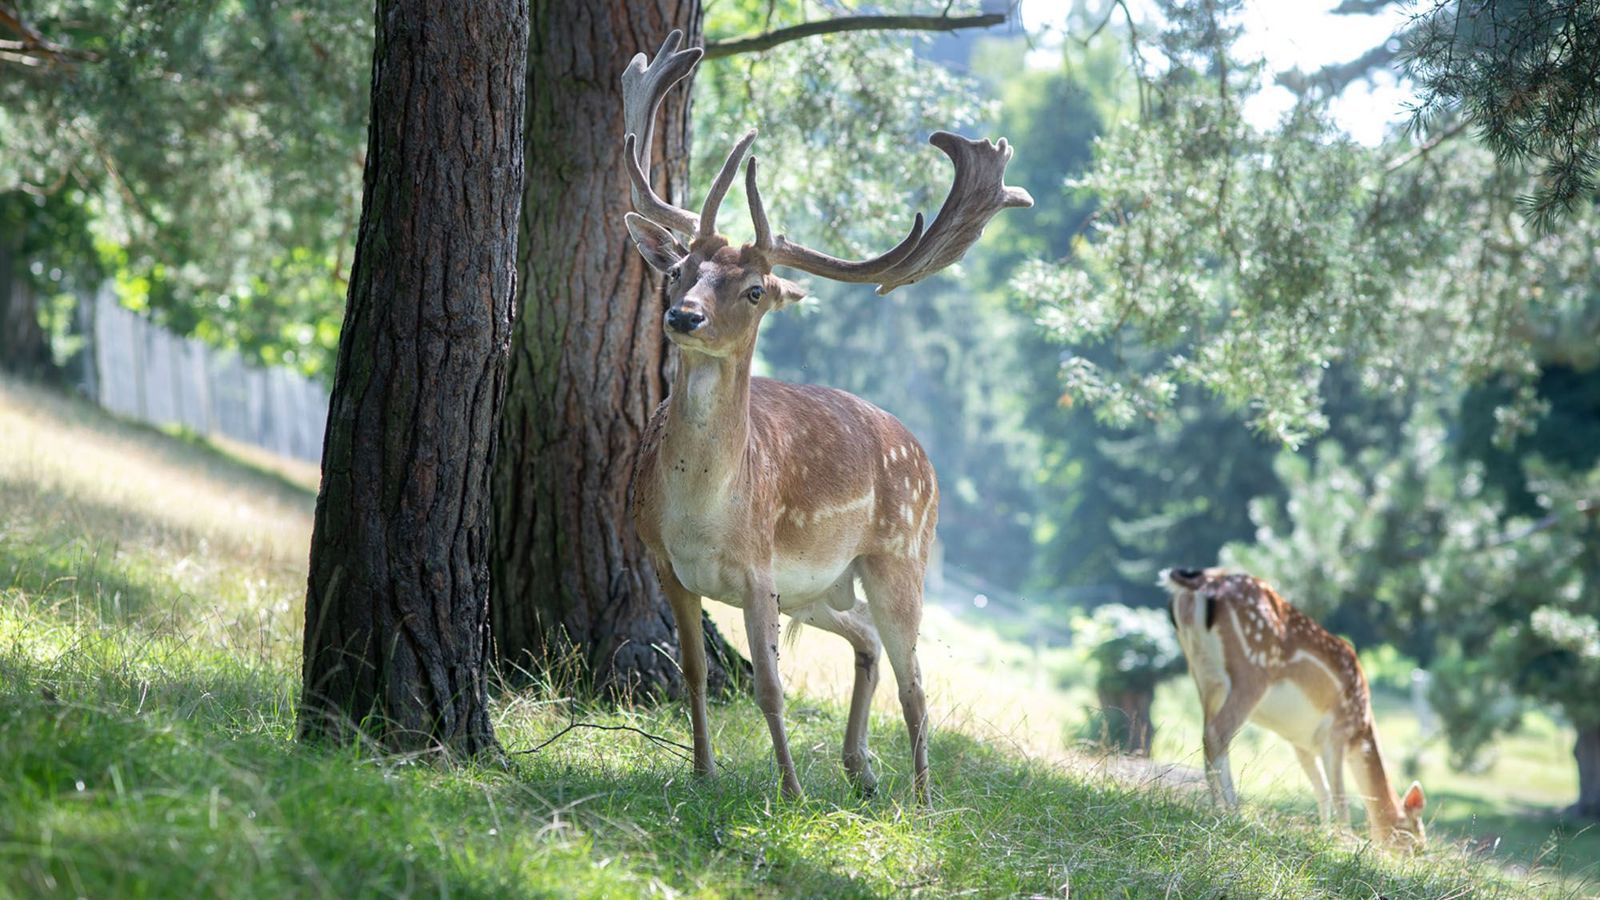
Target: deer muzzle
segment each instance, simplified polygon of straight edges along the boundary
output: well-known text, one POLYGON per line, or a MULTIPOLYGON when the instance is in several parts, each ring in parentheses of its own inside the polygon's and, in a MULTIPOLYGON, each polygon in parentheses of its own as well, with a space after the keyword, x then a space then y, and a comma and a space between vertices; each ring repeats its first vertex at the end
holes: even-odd
POLYGON ((706 321, 706 316, 698 311, 678 306, 673 306, 666 312, 665 321, 668 328, 679 333, 688 334, 699 328, 706 321))

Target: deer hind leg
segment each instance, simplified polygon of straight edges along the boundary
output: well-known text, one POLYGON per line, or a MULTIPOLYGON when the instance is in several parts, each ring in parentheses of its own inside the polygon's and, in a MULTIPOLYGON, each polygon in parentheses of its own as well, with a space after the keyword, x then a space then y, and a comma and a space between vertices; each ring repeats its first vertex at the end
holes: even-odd
POLYGON ((913 756, 913 789, 918 802, 925 806, 931 806, 931 793, 928 776, 928 714, 916 652, 923 602, 923 560, 897 557, 877 556, 862 558, 860 570, 869 610, 897 681, 899 698, 908 731, 913 756))
POLYGON ((1350 820, 1348 804, 1344 789, 1344 761, 1346 746, 1344 741, 1336 737, 1329 740, 1324 744, 1322 762, 1329 781, 1331 818, 1341 826, 1347 825, 1350 820))
POLYGON ((682 669, 690 711, 693 739, 693 770, 698 775, 711 778, 715 773, 715 763, 710 741, 706 700, 707 682, 707 660, 702 621, 702 599, 684 588, 673 573, 669 563, 662 561, 656 564, 659 579, 669 601, 678 629, 682 669))
POLYGON ((1329 784, 1318 755, 1307 749, 1296 745, 1295 752, 1302 767, 1311 783, 1317 798, 1320 821, 1325 825, 1332 821, 1333 811, 1331 802, 1329 784))
POLYGON ((1227 695, 1214 712, 1208 710, 1205 721, 1203 740, 1206 778, 1214 800, 1220 805, 1230 808, 1238 807, 1237 794, 1232 781, 1228 757, 1228 751, 1232 740, 1262 698, 1264 689, 1241 686, 1235 682, 1230 685, 1227 695))
POLYGON ((784 701, 782 683, 778 668, 779 616, 779 598, 769 578, 752 578, 744 607, 744 619, 752 664, 756 697, 768 725, 774 748, 775 760, 780 771, 782 790, 785 797, 799 798, 802 794, 789 747, 784 719, 784 701))
POLYGON ((869 797, 875 792, 877 780, 869 762, 868 731, 871 702, 877 687, 881 644, 877 631, 866 604, 854 598, 853 574, 848 574, 830 589, 828 595, 794 616, 799 621, 843 637, 853 647, 855 659, 855 675, 844 741, 842 759, 849 780, 860 795, 869 797), (837 611, 846 595, 854 603, 843 612, 837 611))

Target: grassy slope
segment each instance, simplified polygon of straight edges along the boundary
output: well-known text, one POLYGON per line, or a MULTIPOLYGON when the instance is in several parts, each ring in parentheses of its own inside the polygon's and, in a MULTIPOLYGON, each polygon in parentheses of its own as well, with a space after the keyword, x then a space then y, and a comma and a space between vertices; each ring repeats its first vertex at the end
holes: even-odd
MULTIPOLYGON (((108 422, 91 410, 0 381, 0 895, 193 895, 536 894, 853 895, 899 893, 1154 895, 1514 896, 1575 890, 1542 870, 1520 879, 1442 848, 1420 859, 1390 859, 1351 835, 1328 835, 1265 807, 1220 819, 1189 797, 1055 765, 1027 752, 1039 730, 1006 730, 1046 689, 1002 661, 1002 642, 958 640, 951 621, 932 615, 927 666, 935 671, 932 705, 945 711, 932 746, 939 799, 931 814, 903 808, 905 743, 896 715, 885 711, 873 723, 885 791, 865 804, 850 797, 835 760, 843 721, 827 664, 810 671, 791 706, 792 735, 809 799, 799 804, 775 803, 768 741, 751 702, 740 698, 714 710, 714 729, 723 776, 708 785, 691 781, 681 760, 631 733, 575 731, 537 754, 513 756, 508 764, 447 768, 426 760, 303 748, 290 740, 310 493, 284 477, 242 465, 207 448, 108 422)), ((575 716, 688 740, 680 707, 613 712, 577 709, 550 688, 502 697, 496 721, 507 748, 531 747, 575 716)))

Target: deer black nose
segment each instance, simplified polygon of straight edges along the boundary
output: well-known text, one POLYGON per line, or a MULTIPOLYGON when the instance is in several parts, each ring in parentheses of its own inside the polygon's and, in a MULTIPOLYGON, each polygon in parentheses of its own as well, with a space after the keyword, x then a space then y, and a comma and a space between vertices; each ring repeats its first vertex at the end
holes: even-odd
POLYGON ((1178 568, 1173 570, 1173 574, 1180 578, 1187 580, 1195 579, 1201 576, 1201 570, 1193 568, 1178 568))
POLYGON ((693 331, 703 324, 706 318, 704 314, 685 310, 678 307, 672 307, 667 311, 665 320, 668 327, 680 333, 688 333, 693 331))

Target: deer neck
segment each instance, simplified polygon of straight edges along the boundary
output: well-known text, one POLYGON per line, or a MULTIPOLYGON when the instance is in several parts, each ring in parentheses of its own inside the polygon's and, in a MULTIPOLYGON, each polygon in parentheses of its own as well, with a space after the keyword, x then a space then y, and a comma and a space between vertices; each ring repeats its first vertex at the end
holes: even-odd
POLYGON ((1381 843, 1389 840, 1403 817, 1399 798, 1390 781, 1379 748, 1375 729, 1369 727, 1351 742, 1350 750, 1353 755, 1351 770, 1365 804, 1370 829, 1374 842, 1381 843))
POLYGON ((672 383, 664 443, 666 471, 669 480, 726 485, 740 470, 750 433, 750 386, 753 347, 727 357, 680 350, 677 369, 672 383))

